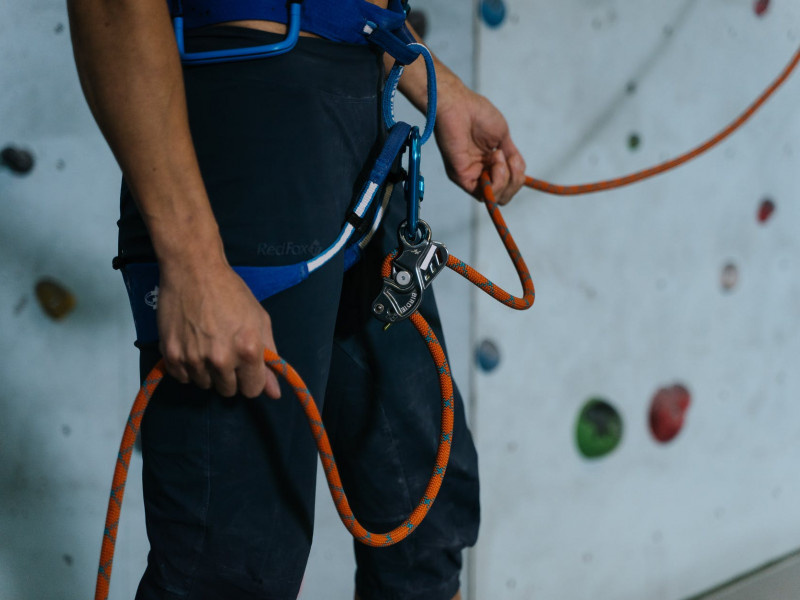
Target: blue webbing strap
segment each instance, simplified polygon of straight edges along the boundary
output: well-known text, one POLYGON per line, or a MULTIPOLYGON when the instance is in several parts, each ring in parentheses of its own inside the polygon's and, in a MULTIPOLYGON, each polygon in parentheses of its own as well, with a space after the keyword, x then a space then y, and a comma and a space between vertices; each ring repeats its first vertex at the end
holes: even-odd
MULTIPOLYGON (((369 44, 362 32, 365 22, 372 22, 389 31, 396 31, 402 28, 406 19, 406 12, 402 0, 389 0, 387 8, 382 8, 364 0, 303 0, 300 15, 302 30, 336 42, 361 45, 369 44)), ((294 0, 212 0, 166 0, 170 7, 171 18, 181 17, 185 31, 233 21, 248 20, 264 20, 287 24, 291 20, 286 5, 294 0)))
MULTIPOLYGON (((397 156, 401 151, 410 132, 410 125, 401 121, 391 128, 381 152, 375 162, 369 176, 362 189, 355 207, 351 212, 360 219, 364 216, 387 177, 397 156)), ((313 259, 307 262, 308 272, 312 272, 323 265, 339 251, 343 249, 356 229, 350 222, 346 222, 338 238, 329 248, 313 259)))
MULTIPOLYGON (((408 65, 415 61, 420 53, 415 40, 408 41, 399 38, 395 33, 380 27, 375 22, 368 22, 363 30, 366 35, 368 40, 388 53, 399 63, 403 65, 408 65)), ((405 32, 405 26, 400 31, 405 32)))
MULTIPOLYGON (((142 343, 154 342, 158 340, 156 313, 158 299, 159 271, 157 263, 128 263, 120 269, 127 289, 135 324, 137 342, 142 343)), ((300 283, 309 276, 305 262, 292 265, 269 267, 236 266, 231 267, 246 283, 256 298, 260 301, 300 283)))
MULTIPOLYGON (((426 121, 420 143, 424 144, 433 133, 436 115, 437 95, 435 68, 432 56, 429 50, 422 44, 415 42, 407 47, 413 49, 417 56, 422 56, 425 62, 427 78, 427 94, 426 121)), ((383 117, 387 127, 392 127, 396 122, 394 111, 394 101, 399 82, 405 67, 401 62, 397 61, 392 68, 386 82, 382 102, 383 117)))

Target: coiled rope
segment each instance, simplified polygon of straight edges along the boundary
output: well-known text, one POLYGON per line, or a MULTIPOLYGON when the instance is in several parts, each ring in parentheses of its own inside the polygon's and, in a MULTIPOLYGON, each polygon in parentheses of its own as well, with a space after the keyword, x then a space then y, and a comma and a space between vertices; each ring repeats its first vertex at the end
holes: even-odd
MULTIPOLYGON (((454 418, 453 409, 453 386, 450 368, 440 343, 424 318, 417 311, 409 318, 426 343, 439 373, 441 397, 441 431, 435 463, 429 483, 417 506, 406 521, 388 533, 371 533, 357 521, 348 503, 319 411, 307 387, 293 368, 276 354, 265 349, 264 360, 267 365, 290 384, 306 415, 321 458, 332 497, 344 526, 359 541, 370 546, 386 546, 399 542, 413 532, 422 521, 435 500, 445 474, 450 451, 454 418)), ((146 377, 134 401, 123 435, 115 469, 107 513, 96 585, 95 600, 107 600, 120 515, 131 455, 144 413, 155 390, 164 376, 163 362, 159 362, 146 377)), ((525 186, 555 195, 575 195, 617 188, 640 181, 680 166, 715 146, 744 124, 785 81, 800 62, 800 48, 789 64, 765 91, 742 114, 719 133, 689 152, 650 168, 615 179, 580 185, 558 185, 526 176, 525 186)), ((530 308, 535 300, 535 290, 530 273, 498 209, 488 174, 483 172, 480 180, 486 208, 518 273, 523 292, 522 297, 516 297, 499 287, 460 259, 450 255, 446 265, 486 293, 509 307, 519 310, 530 308)), ((385 277, 391 273, 391 254, 384 261, 381 274, 385 277)))

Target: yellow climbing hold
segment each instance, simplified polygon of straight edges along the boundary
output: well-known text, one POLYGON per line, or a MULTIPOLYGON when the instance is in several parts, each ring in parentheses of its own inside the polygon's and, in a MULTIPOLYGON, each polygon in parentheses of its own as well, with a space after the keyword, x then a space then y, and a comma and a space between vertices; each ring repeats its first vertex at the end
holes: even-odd
POLYGON ((50 278, 42 278, 37 283, 35 287, 36 296, 42 308, 47 315, 55 320, 61 320, 75 308, 76 300, 74 295, 61 284, 50 278))

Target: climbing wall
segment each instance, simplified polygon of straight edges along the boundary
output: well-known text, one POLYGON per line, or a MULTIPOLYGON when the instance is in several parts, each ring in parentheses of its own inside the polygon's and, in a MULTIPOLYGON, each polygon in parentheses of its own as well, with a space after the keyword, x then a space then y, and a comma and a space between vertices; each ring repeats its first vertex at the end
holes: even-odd
MULTIPOLYGON (((800 379, 795 365, 800 351, 800 253, 797 173, 800 169, 800 76, 796 75, 730 140, 681 169, 626 189, 564 199, 525 190, 504 212, 532 270, 538 296, 533 310, 518 315, 480 294, 477 299, 475 345, 480 357, 474 379, 474 422, 482 460, 484 521, 470 580, 474 597, 515 599, 676 600, 700 593, 800 547, 800 484, 796 475, 800 451, 800 379)), ((532 175, 560 183, 582 183, 622 175, 673 157, 712 136, 745 109, 780 72, 800 45, 800 6, 796 2, 737 0, 623 0, 486 0, 480 3, 478 88, 503 108, 532 175)), ((477 234, 478 267, 514 290, 519 286, 487 218, 480 218, 477 234)))
MULTIPOLYGON (((798 548, 800 485, 794 476, 800 448, 800 377, 792 366, 800 348, 798 209, 796 174, 800 159, 799 77, 795 76, 739 133, 688 166, 631 188, 579 198, 556 198, 525 190, 504 212, 533 271, 538 294, 534 309, 518 314, 473 291, 450 272, 436 283, 456 379, 469 400, 483 474, 483 529, 464 584, 469 600, 492 598, 551 600, 676 600, 694 596, 798 548)), ((133 329, 121 280, 109 265, 115 250, 119 172, 84 104, 72 61, 64 2, 42 0, 32 3, 0 3, 0 199, 4 211, 0 231, 0 596, 4 600, 91 597, 112 467, 137 379, 133 329)), ((787 0, 637 0, 525 0, 466 3, 415 1, 427 19, 427 40, 440 57, 505 111, 532 175, 567 184, 617 176, 674 156, 714 134, 749 104, 783 67, 800 42, 800 6, 787 0)), ((489 222, 466 196, 447 182, 434 149, 425 147, 423 169, 428 187, 422 215, 450 249, 511 290, 519 288, 489 222)), ((348 598, 353 590, 350 543, 321 484, 316 536, 302 599, 348 598)), ((145 564, 146 548, 136 453, 124 506, 111 599, 131 598, 145 564)), ((418 119, 406 106, 400 116, 418 119)))
MULTIPOLYGON (((82 97, 72 59, 65 3, 56 0, 32 2, 0 2, 0 148, 3 160, 0 170, 0 337, 0 598, 5 600, 87 598, 92 595, 110 481, 122 428, 138 381, 131 319, 121 278, 109 266, 116 249, 116 221, 120 172, 101 138, 82 97)), ((142 526, 141 494, 138 476, 132 476, 120 531, 121 541, 111 597, 130 598, 145 564, 147 544, 142 526)), ((136 455, 133 470, 139 469, 136 455)))

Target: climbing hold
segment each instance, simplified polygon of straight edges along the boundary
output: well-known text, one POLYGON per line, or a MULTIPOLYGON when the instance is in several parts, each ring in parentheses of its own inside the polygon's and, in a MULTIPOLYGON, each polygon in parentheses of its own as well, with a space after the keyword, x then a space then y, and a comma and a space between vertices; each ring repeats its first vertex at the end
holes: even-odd
POLYGON ((690 404, 690 394, 687 388, 679 383, 670 387, 658 389, 651 402, 649 417, 651 431, 655 439, 663 443, 669 442, 679 433, 684 424, 685 416, 690 404))
POLYGON ((754 11, 757 16, 763 16, 766 12, 769 7, 769 0, 755 0, 754 5, 754 11))
POLYGON ((503 0, 481 0, 480 5, 480 14, 485 23, 492 28, 498 28, 503 22, 506 15, 506 8, 503 0))
POLYGON ((623 432, 623 424, 621 416, 615 408, 605 400, 600 398, 591 398, 583 407, 578 417, 576 428, 576 438, 578 449, 585 458, 599 458, 609 453, 615 449, 621 440, 623 432))
POLYGON ((419 10, 410 9, 406 20, 411 27, 421 38, 425 38, 427 34, 427 17, 426 13, 419 10))
POLYGON ((772 215, 775 209, 775 205, 773 201, 769 198, 764 198, 759 206, 758 215, 758 219, 759 223, 765 223, 772 215))
POLYGON ((485 372, 490 372, 498 366, 500 361, 500 354, 499 349, 495 343, 490 340, 483 340, 479 345, 475 353, 477 365, 485 372))
POLYGON ((728 263, 723 267, 721 278, 721 284, 724 291, 730 291, 737 285, 739 276, 737 267, 732 263, 728 263))
POLYGON ((15 173, 22 174, 28 173, 34 167, 34 159, 30 152, 11 146, 9 146, 0 151, 0 163, 6 166, 15 173))
POLYGON ((630 150, 636 150, 640 146, 641 140, 640 136, 635 133, 631 133, 628 138, 628 146, 630 150))
POLYGON ((54 320, 59 320, 65 317, 74 307, 76 303, 74 295, 58 282, 52 279, 45 278, 36 283, 35 290, 36 296, 44 312, 54 320))

